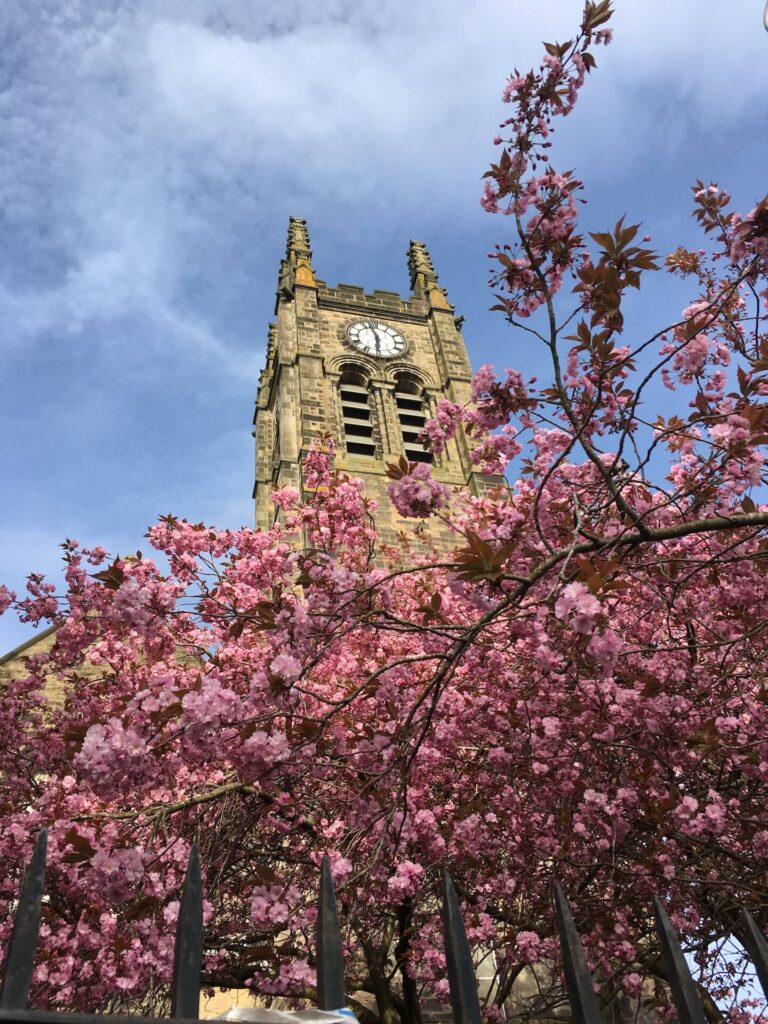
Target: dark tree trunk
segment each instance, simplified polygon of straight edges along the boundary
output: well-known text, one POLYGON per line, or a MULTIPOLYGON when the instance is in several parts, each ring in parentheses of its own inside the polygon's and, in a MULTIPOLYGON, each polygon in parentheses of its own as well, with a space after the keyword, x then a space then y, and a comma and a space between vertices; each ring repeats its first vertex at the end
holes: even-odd
POLYGON ((417 986, 407 970, 409 960, 410 942, 410 933, 413 905, 411 900, 405 900, 398 909, 398 920, 399 938, 395 951, 395 956, 402 982, 404 1009, 404 1024, 422 1024, 421 1006, 417 986))

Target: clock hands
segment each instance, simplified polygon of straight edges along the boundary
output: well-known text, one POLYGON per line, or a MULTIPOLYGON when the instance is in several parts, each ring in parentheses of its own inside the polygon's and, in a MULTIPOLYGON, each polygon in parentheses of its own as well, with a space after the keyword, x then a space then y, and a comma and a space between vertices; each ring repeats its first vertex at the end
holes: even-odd
POLYGON ((404 351, 406 346, 403 339, 396 330, 375 320, 362 320, 348 327, 347 336, 354 346, 360 350, 381 359, 388 358, 404 351))
POLYGON ((376 328, 375 322, 371 321, 372 322, 368 322, 368 327, 373 333, 375 341, 375 348, 376 354, 379 358, 381 355, 381 340, 377 331, 376 328))

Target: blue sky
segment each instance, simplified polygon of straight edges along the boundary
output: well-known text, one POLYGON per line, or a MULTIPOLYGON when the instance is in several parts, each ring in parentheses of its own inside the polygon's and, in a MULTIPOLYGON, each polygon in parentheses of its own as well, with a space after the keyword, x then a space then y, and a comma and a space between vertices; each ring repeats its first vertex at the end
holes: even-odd
MULTIPOLYGON (((508 72, 538 62, 541 39, 569 38, 579 21, 580 0, 328 0, 324 4, 281 0, 5 0, 0 35, 0 115, 4 148, 0 164, 0 414, 3 499, 0 515, 0 580, 20 588, 28 571, 58 572, 60 541, 67 536, 122 552, 135 551, 148 524, 167 512, 230 527, 252 522, 253 445, 250 421, 289 214, 307 217, 319 277, 406 292, 405 252, 409 238, 426 240, 449 296, 466 319, 465 335, 473 362, 536 369, 538 355, 489 308, 486 251, 507 236, 505 220, 484 214, 478 203, 481 176, 493 151, 490 141, 505 110, 499 99, 508 72)), ((614 45, 598 53, 600 68, 587 85, 574 115, 560 126, 552 159, 559 169, 574 167, 588 186, 585 226, 597 230, 624 214, 642 221, 662 252, 693 238, 688 187, 696 176, 717 180, 747 210, 768 186, 768 37, 761 27, 762 0, 618 0, 614 45)), ((637 340, 677 315, 687 296, 661 282, 636 302, 627 340, 637 340)), ((0 618, 0 651, 26 639, 29 629, 0 618)))

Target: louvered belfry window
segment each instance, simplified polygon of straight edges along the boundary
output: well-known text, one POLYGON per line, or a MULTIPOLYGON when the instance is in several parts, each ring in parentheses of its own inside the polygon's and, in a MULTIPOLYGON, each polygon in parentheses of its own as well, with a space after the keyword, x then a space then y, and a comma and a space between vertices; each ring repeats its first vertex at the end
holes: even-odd
POLYGON ((373 414, 370 401, 370 394, 365 376, 355 370, 347 370, 342 373, 339 384, 345 446, 348 453, 372 457, 376 454, 374 431, 373 414))
POLYGON ((427 417, 423 388, 417 381, 407 376, 402 376, 397 379, 394 395, 400 426, 405 454, 409 461, 430 463, 434 460, 431 452, 427 451, 418 438, 426 423, 427 417))

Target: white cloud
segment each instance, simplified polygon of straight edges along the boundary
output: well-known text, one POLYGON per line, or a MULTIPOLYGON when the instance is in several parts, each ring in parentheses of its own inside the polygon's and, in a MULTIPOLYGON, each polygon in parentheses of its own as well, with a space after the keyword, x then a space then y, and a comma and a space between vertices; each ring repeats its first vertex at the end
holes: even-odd
MULTIPOLYGON (((0 309, 10 342, 61 326, 64 334, 81 332, 90 323, 138 312, 156 320, 168 346, 192 345, 233 367, 238 357, 187 298, 184 283, 189 274, 228 275, 213 255, 223 236, 246 218, 253 236, 273 237, 289 212, 321 202, 343 231, 346 209, 369 203, 371 231, 382 217, 405 224, 428 205, 438 219, 476 216, 478 181, 502 107, 496 100, 507 72, 538 59, 540 37, 564 37, 579 22, 580 0, 534 5, 526 0, 478 0, 474 3, 395 0, 316 4, 231 0, 212 7, 203 0, 138 0, 130 6, 94 0, 61 6, 54 0, 22 6, 18 0, 9 27, 8 87, 0 98, 6 153, 0 196, 16 257, 0 277, 0 309)), ((563 136, 564 149, 585 173, 626 170, 649 147, 668 156, 717 124, 751 130, 768 93, 768 63, 757 3, 724 5, 714 0, 618 1, 616 44, 600 54, 601 67, 563 136)), ((262 258, 274 265, 274 248, 262 258)))

